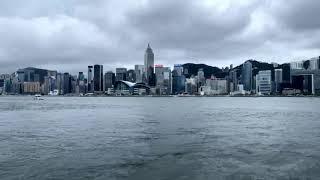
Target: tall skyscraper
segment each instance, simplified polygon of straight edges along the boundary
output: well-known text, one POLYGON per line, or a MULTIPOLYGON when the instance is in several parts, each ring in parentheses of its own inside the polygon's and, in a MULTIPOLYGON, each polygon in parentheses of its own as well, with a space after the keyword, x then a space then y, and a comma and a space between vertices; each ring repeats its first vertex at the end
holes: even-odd
POLYGON ((94 65, 94 91, 96 92, 100 92, 104 90, 103 85, 103 66, 101 65, 94 65))
POLYGON ((175 64, 174 66, 174 70, 172 72, 172 94, 179 94, 184 92, 185 90, 185 81, 186 79, 184 75, 183 74, 183 66, 179 64, 175 64))
POLYGON ((64 73, 63 78, 63 94, 67 94, 71 93, 71 87, 72 89, 71 84, 71 77, 69 73, 64 73))
POLYGON ((144 60, 145 72, 146 76, 147 84, 152 85, 156 83, 153 82, 155 78, 154 77, 154 55, 153 51, 150 46, 150 44, 149 43, 145 53, 144 60))
POLYGON ((250 61, 246 61, 243 65, 242 70, 242 83, 244 86, 244 90, 247 91, 251 91, 252 89, 252 65, 250 61))
POLYGON ((164 67, 163 78, 164 78, 163 83, 164 91, 165 89, 165 94, 170 95, 171 93, 172 79, 171 68, 169 67, 164 67))
POLYGON ((232 92, 237 91, 238 80, 237 75, 237 71, 235 70, 231 70, 229 73, 229 91, 232 92))
POLYGON ((57 91, 58 89, 58 93, 60 96, 63 92, 63 74, 61 73, 57 73, 56 85, 57 91))
POLYGON ((201 68, 199 69, 198 70, 198 75, 197 73, 198 79, 198 88, 205 85, 205 81, 206 81, 203 69, 201 68))
POLYGON ((144 65, 135 65, 136 82, 138 83, 145 82, 143 79, 144 79, 145 70, 144 65))
POLYGON ((282 77, 283 70, 281 69, 275 69, 275 87, 276 85, 275 89, 277 93, 281 91, 281 85, 283 81, 283 75, 282 77))
POLYGON ((126 81, 127 79, 127 69, 125 68, 116 68, 116 81, 126 81))
POLYGON ((79 72, 78 77, 78 81, 84 81, 84 76, 83 72, 79 72))
POLYGON ((164 65, 155 65, 155 69, 156 83, 157 86, 162 86, 164 79, 164 70, 165 70, 163 66, 164 65))
POLYGON ((88 66, 88 75, 87 84, 88 92, 92 92, 93 90, 93 66, 88 66))
POLYGON ((105 82, 105 89, 107 92, 108 88, 112 88, 113 88, 113 87, 115 83, 115 74, 111 71, 107 71, 109 72, 105 73, 105 78, 104 76, 105 82))

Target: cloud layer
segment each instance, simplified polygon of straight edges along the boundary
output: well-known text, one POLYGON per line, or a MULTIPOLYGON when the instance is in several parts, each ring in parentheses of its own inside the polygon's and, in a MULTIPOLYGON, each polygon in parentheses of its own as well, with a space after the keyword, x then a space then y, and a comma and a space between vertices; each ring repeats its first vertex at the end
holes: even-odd
POLYGON ((156 63, 171 66, 176 63, 192 62, 205 63, 216 66, 225 66, 231 64, 239 64, 250 58, 271 62, 285 62, 320 55, 320 23, 317 19, 320 14, 320 2, 316 0, 293 0, 289 3, 284 0, 204 0, 200 1, 166 0, 159 1, 143 0, 132 1, 126 0, 120 1, 112 0, 108 1, 100 0, 91 1, 87 0, 58 0, 54 1, 44 0, 1 0, 0 5, 0 73, 8 73, 27 66, 33 66, 72 72, 85 71, 88 64, 103 64, 106 70, 111 70, 116 67, 124 67, 131 68, 135 64, 142 64, 144 51, 149 41, 154 49, 156 63))

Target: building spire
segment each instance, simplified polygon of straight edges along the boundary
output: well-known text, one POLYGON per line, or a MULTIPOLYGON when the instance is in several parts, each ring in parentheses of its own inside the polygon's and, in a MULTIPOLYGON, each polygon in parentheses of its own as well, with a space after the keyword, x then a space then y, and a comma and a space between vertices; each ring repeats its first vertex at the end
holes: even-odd
POLYGON ((152 48, 150 46, 150 43, 148 43, 148 48, 152 48))

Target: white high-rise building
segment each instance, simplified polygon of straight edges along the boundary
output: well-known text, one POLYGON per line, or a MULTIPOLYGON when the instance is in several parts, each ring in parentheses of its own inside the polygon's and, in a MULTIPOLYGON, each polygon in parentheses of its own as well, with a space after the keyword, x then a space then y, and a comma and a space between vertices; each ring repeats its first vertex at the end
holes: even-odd
POLYGON ((259 94, 262 94, 267 95, 271 94, 272 89, 271 78, 271 70, 267 70, 263 71, 259 71, 258 75, 256 77, 256 89, 259 94))
POLYGON ((216 95, 227 94, 227 80, 225 79, 220 79, 213 76, 211 78, 206 80, 206 86, 204 86, 204 94, 207 95, 216 95))

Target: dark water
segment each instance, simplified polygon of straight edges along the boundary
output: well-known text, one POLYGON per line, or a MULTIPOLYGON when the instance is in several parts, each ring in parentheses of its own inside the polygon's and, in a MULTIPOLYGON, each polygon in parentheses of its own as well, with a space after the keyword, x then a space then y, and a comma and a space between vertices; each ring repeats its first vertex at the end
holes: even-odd
POLYGON ((78 98, 46 97, 44 101, 33 101, 31 97, 0 97, 0 180, 26 179, 37 180, 55 179, 76 180, 88 179, 105 180, 119 179, 150 180, 196 180, 211 179, 216 180, 225 179, 230 180, 253 179, 320 179, 320 98, 78 98))

